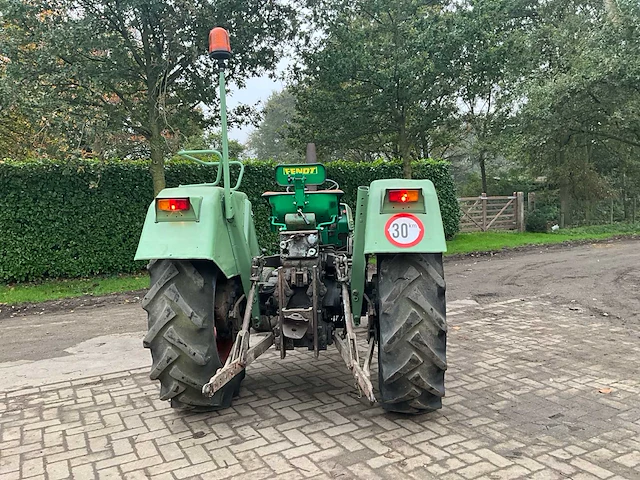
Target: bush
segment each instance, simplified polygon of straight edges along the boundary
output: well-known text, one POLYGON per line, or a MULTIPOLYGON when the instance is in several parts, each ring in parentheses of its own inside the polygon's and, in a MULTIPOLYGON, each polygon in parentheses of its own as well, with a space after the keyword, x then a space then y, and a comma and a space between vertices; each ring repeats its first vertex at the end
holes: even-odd
POLYGON ((557 219, 557 208, 549 206, 545 206, 528 213, 526 217, 526 231, 542 233, 547 232, 549 223, 557 219))
MULTIPOLYGON (((27 281, 50 277, 79 277, 105 273, 110 274, 140 271, 144 264, 132 261, 149 203, 153 197, 147 161, 122 161, 100 162, 88 160, 69 162, 0 160, 0 281, 27 281)), ((247 193, 253 204, 257 231, 261 246, 275 245, 275 237, 269 230, 269 210, 267 202, 259 196, 265 191, 279 189, 274 180, 275 162, 247 161, 241 190, 247 193)), ((344 199, 354 208, 357 188, 379 178, 401 177, 402 168, 400 162, 353 163, 340 161, 327 164, 328 176, 339 182, 345 193, 344 199)), ((446 235, 452 237, 458 230, 459 212, 448 163, 441 161, 421 161, 414 164, 414 178, 430 178, 438 190, 446 235)), ((167 186, 210 181, 215 177, 215 169, 188 162, 169 162, 166 170, 167 186)))
POLYGON ((545 216, 538 210, 534 210, 534 211, 527 214, 526 221, 526 232, 537 232, 542 233, 547 232, 547 221, 545 216))

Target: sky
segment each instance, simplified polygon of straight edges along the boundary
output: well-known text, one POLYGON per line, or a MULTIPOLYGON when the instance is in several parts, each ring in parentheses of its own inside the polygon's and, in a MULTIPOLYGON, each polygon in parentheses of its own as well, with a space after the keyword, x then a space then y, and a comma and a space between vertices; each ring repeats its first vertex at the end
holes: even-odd
MULTIPOLYGON (((268 97, 275 91, 281 91, 284 87, 284 83, 280 80, 274 80, 264 76, 252 78, 246 81, 246 86, 242 89, 233 88, 232 84, 230 93, 227 97, 227 104, 229 110, 240 104, 246 104, 253 105, 261 100, 263 106, 268 97)), ((239 141, 241 143, 245 143, 249 134, 255 127, 248 125, 241 128, 229 128, 229 138, 239 141)))

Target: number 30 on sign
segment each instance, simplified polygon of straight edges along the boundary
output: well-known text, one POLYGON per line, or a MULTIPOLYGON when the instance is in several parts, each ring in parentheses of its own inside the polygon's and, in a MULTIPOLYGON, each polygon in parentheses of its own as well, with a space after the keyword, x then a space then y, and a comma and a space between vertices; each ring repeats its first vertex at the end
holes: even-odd
POLYGON ((424 235, 424 227, 420 219, 413 215, 405 213, 393 215, 387 222, 385 228, 385 234, 390 243, 396 246, 405 248, 414 246, 422 240, 424 235))

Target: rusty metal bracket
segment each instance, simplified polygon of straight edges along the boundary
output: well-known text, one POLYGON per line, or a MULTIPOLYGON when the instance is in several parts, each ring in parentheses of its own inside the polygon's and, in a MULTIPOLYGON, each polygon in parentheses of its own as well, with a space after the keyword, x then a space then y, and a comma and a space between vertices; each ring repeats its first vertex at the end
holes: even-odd
POLYGON ((217 370, 216 374, 210 379, 208 383, 203 386, 202 391, 204 396, 210 397, 223 387, 245 368, 249 365, 269 348, 274 342, 274 334, 271 332, 259 340, 257 344, 247 350, 244 356, 244 362, 239 359, 226 363, 225 366, 217 370))
POLYGON ((283 333, 284 315, 283 311, 285 307, 286 303, 284 299, 284 281, 285 283, 284 275, 284 271, 283 267, 279 267, 278 270, 278 277, 277 275, 278 282, 277 286, 278 290, 278 330, 280 337, 280 358, 283 359, 286 357, 286 349, 285 338, 283 333))
POLYGON ((343 283, 348 283, 350 280, 350 276, 349 272, 350 262, 346 255, 341 255, 336 258, 336 266, 337 280, 343 283))
POLYGON ((313 336, 313 345, 314 355, 316 359, 319 358, 318 326, 319 312, 319 304, 318 281, 319 283, 318 274, 318 268, 315 264, 313 267, 312 292, 313 296, 312 300, 313 308, 312 326, 313 336))

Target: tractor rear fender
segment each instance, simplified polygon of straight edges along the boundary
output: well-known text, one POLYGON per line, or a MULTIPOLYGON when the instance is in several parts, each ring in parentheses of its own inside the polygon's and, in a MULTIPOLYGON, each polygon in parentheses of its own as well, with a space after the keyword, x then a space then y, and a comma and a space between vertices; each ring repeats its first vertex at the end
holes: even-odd
POLYGON ((245 193, 235 191, 231 194, 234 216, 230 222, 225 219, 224 198, 224 188, 209 185, 189 185, 163 189, 149 207, 134 260, 167 259, 201 259, 213 261, 227 278, 240 275, 245 293, 250 289, 251 259, 260 254, 253 217, 251 204, 245 193), (160 209, 158 201, 163 199, 189 199, 188 210, 166 211, 160 209))
POLYGON ((393 253, 436 253, 447 252, 444 231, 437 194, 433 183, 429 180, 385 179, 373 181, 369 187, 359 187, 356 208, 351 283, 352 311, 357 322, 361 313, 366 275, 367 256, 372 254, 393 253))

